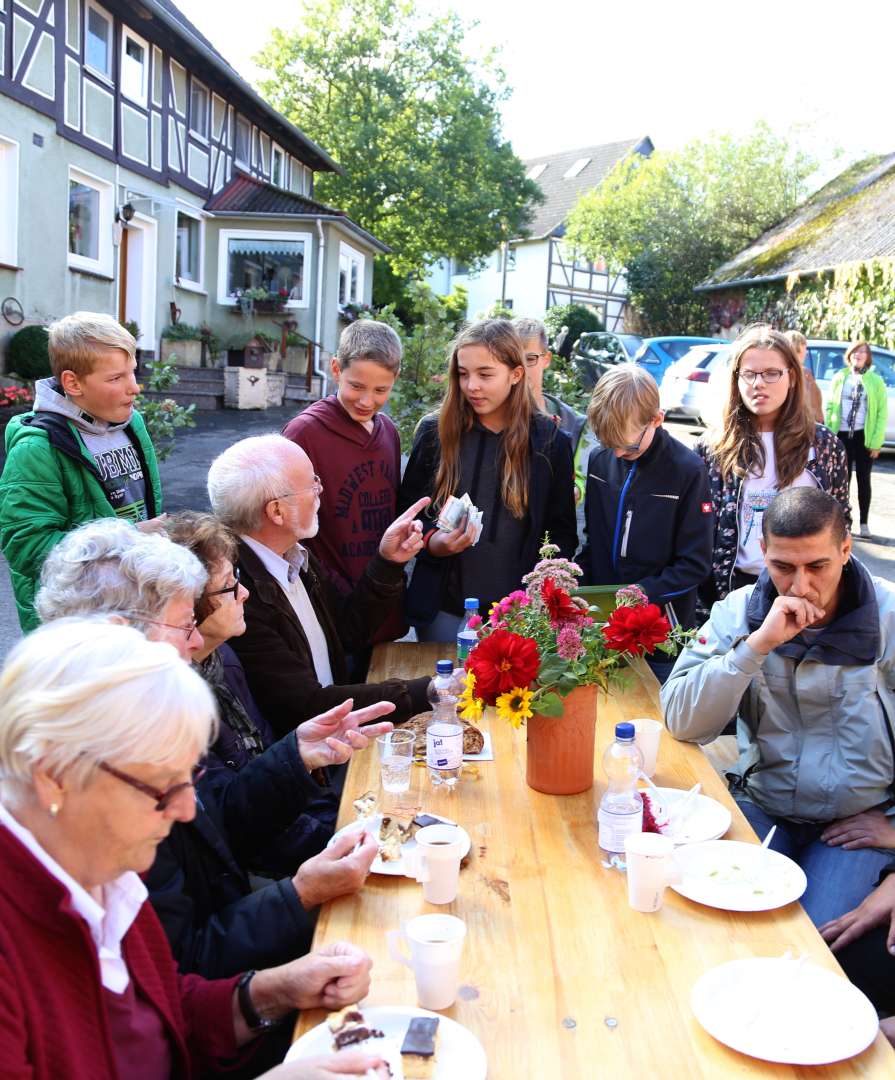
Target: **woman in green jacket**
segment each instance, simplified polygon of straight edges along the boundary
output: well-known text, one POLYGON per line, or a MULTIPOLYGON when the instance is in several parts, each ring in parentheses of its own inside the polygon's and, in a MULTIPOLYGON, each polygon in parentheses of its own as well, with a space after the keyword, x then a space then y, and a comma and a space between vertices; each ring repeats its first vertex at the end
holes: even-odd
POLYGON ((846 366, 834 375, 825 414, 826 424, 842 441, 848 458, 849 484, 853 467, 857 474, 860 530, 858 534, 867 538, 871 535, 868 523, 871 494, 871 471, 873 461, 877 458, 885 436, 888 407, 886 386, 882 378, 872 370, 873 359, 870 345, 865 341, 857 341, 849 347, 845 355, 846 366))

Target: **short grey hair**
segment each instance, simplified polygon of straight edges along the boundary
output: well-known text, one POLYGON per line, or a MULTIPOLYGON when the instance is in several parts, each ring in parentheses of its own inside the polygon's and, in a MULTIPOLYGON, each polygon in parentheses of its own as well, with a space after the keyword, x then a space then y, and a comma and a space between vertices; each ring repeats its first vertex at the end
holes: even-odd
POLYGON ((99 618, 63 619, 34 630, 11 651, 0 675, 0 802, 13 807, 26 800, 32 788, 32 770, 39 762, 54 775, 65 773, 76 791, 88 786, 99 762, 164 766, 192 753, 202 754, 216 731, 216 705, 207 684, 168 644, 148 641, 138 630, 99 618))
POLYGON ((180 595, 200 596, 207 582, 207 572, 194 554, 159 533, 143 533, 130 523, 116 518, 105 518, 83 525, 66 535, 51 551, 43 565, 35 606, 41 621, 46 623, 59 618, 104 613, 119 613, 138 629, 146 629, 140 618, 157 619, 173 599, 180 595))
POLYGON ((347 368, 354 361, 369 360, 381 365, 394 374, 398 374, 403 354, 403 348, 400 338, 394 329, 385 323, 373 320, 361 319, 348 325, 342 332, 335 357, 342 369, 347 368))
POLYGON ((208 494, 213 512, 225 525, 238 534, 252 533, 263 521, 265 508, 269 502, 289 493, 287 472, 295 462, 295 456, 304 452, 289 439, 279 434, 267 434, 243 439, 223 451, 211 464, 207 479, 208 494))
POLYGON ((549 346, 546 329, 543 323, 539 320, 527 317, 520 317, 512 320, 512 324, 520 339, 524 342, 533 339, 537 339, 542 350, 547 350, 549 346))

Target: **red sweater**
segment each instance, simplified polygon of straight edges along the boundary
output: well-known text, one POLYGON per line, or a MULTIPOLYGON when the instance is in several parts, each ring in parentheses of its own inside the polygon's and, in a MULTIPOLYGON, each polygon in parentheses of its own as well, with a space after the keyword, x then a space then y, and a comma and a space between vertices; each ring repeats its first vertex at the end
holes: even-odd
MULTIPOLYGON (((74 910, 67 891, 6 828, 0 827, 0 1016, 0 1076, 7 1080, 102 1080, 117 1076, 95 945, 85 922, 74 910)), ((164 932, 147 900, 122 942, 123 954, 136 989, 160 1013, 171 1047, 174 1078, 187 1078, 213 1067, 215 1062, 238 1055, 232 1024, 232 995, 237 978, 208 981, 196 975, 178 975, 164 932)))

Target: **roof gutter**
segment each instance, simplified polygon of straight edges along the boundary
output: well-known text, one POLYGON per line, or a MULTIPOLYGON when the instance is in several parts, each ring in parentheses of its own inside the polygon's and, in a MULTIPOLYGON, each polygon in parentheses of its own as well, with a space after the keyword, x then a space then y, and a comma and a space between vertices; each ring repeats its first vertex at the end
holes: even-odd
POLYGON ((702 284, 694 287, 694 292, 708 292, 740 287, 746 287, 773 283, 785 280, 793 274, 797 274, 801 277, 831 272, 835 270, 837 264, 804 270, 796 269, 780 273, 749 278, 742 278, 720 283, 708 284, 702 284))
POLYGON ((263 220, 302 221, 316 222, 322 220, 329 221, 342 226, 348 231, 356 234, 365 240, 373 247, 382 253, 387 254, 392 251, 390 246, 379 240, 360 226, 344 216, 335 214, 276 213, 258 212, 242 212, 234 210, 219 211, 204 211, 208 216, 214 218, 225 218, 263 220))
POLYGON ((163 7, 153 0, 142 0, 155 17, 177 36, 186 41, 202 58, 211 67, 222 77, 235 84, 252 101, 253 105, 313 154, 319 158, 325 168, 343 176, 343 169, 318 145, 264 100, 252 86, 218 55, 211 50, 163 7))

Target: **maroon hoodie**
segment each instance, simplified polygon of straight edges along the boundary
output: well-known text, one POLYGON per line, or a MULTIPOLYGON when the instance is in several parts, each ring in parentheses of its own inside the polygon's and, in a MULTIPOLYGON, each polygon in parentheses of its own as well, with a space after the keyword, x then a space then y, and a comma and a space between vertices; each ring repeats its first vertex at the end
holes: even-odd
MULTIPOLYGON (((332 395, 312 404, 289 422, 282 433, 306 451, 323 484, 318 535, 302 542, 317 557, 335 587, 343 594, 349 593, 360 579, 369 560, 376 553, 383 533, 396 516, 396 494, 400 479, 400 443, 397 430, 389 417, 381 413, 374 414, 372 433, 351 418, 336 396, 332 395)), ((390 626, 376 635, 376 640, 389 640, 404 633, 399 627, 390 626)))

